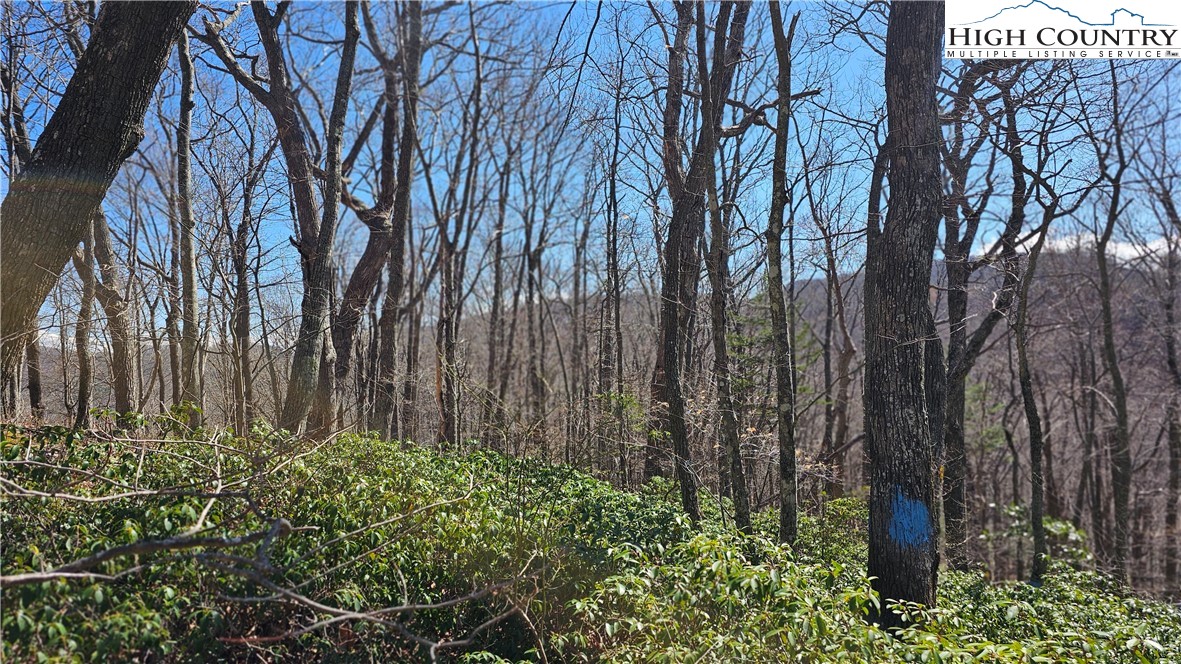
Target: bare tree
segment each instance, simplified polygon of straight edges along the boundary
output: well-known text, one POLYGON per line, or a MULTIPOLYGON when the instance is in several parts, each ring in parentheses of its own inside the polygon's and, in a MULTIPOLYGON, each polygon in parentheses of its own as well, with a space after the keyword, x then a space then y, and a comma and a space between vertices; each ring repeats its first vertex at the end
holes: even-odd
MULTIPOLYGON (((868 572, 884 603, 901 600, 934 605, 939 552, 938 547, 933 431, 938 431, 931 404, 943 397, 932 378, 930 346, 937 342, 933 317, 928 302, 928 287, 941 210, 938 110, 935 97, 943 3, 899 3, 891 6, 886 44, 885 83, 890 132, 885 149, 889 159, 890 202, 883 226, 872 213, 868 225, 865 289, 865 319, 866 379, 864 401, 866 428, 872 467, 868 572)), ((885 607, 873 617, 887 627, 901 623, 901 616, 885 607)), ((871 207, 882 193, 871 189, 871 207)))
MULTIPOLYGON (((182 398, 198 406, 202 405, 198 360, 197 263, 194 251, 195 223, 193 215, 191 165, 191 122, 194 105, 193 96, 193 65, 187 34, 182 34, 177 41, 181 80, 179 118, 176 131, 177 176, 176 189, 177 195, 182 312, 181 350, 182 376, 182 398)), ((193 426, 200 423, 198 411, 193 414, 193 426)))
POLYGON ((1102 313, 1102 354, 1104 366, 1110 377, 1115 417, 1115 427, 1110 443, 1112 487, 1114 506, 1114 531, 1113 564, 1115 573, 1122 579, 1127 580, 1128 536, 1131 516, 1129 507, 1132 479, 1132 467, 1127 390, 1115 342, 1112 273, 1108 251, 1117 223, 1127 204, 1122 198, 1124 178, 1131 163, 1126 153, 1125 143, 1129 120, 1120 95, 1120 82, 1115 65, 1112 61, 1109 65, 1111 99, 1111 133, 1106 138, 1096 126, 1087 127, 1087 134, 1095 144, 1098 165, 1107 194, 1106 216, 1096 234, 1095 254, 1098 267, 1098 292, 1102 313), (1105 146, 1099 143, 1106 139, 1105 146))
MULTIPOLYGON (((389 262, 388 296, 396 312, 402 305, 406 237, 410 208, 410 195, 417 144, 417 114, 419 94, 419 70, 423 54, 421 2, 406 3, 398 25, 398 52, 392 56, 383 48, 367 2, 363 7, 364 22, 370 48, 381 67, 383 83, 381 141, 378 187, 375 204, 367 208, 346 191, 345 202, 370 229, 369 241, 344 291, 338 313, 333 323, 332 336, 337 355, 336 384, 343 385, 350 371, 353 340, 363 309, 369 302, 385 265, 389 262)), ((390 414, 394 394, 393 360, 396 355, 396 316, 390 337, 381 336, 382 349, 381 360, 386 374, 379 378, 378 410, 370 425, 388 435, 390 414)), ((346 163, 349 168, 368 132, 364 132, 346 163)))
POLYGON ((700 267, 698 244, 704 229, 706 177, 712 170, 723 107, 730 90, 742 47, 750 6, 748 2, 722 3, 715 21, 715 34, 711 62, 707 59, 705 6, 681 1, 675 5, 677 14, 676 36, 669 54, 668 84, 664 111, 663 160, 666 184, 672 203, 664 249, 657 360, 653 381, 654 401, 667 405, 667 426, 683 507, 693 520, 699 519, 697 482, 693 472, 681 378, 687 320, 693 306, 700 267), (685 168, 682 162, 679 134, 685 88, 684 69, 689 35, 696 27, 698 72, 701 86, 701 120, 699 132, 685 168))
POLYGON ((265 81, 242 67, 237 57, 220 34, 237 16, 237 12, 220 22, 205 20, 205 33, 194 36, 210 47, 235 80, 269 111, 277 129, 291 184, 297 219, 297 246, 300 252, 304 283, 300 325, 292 360, 287 392, 279 422, 282 427, 296 431, 302 427, 311 409, 318 382, 333 288, 332 254, 337 229, 341 182, 341 144, 359 33, 356 1, 345 4, 345 32, 330 116, 326 128, 326 164, 323 170, 325 182, 322 211, 314 191, 314 165, 305 127, 282 47, 279 29, 291 4, 282 1, 273 13, 263 2, 254 2, 251 7, 266 58, 268 75, 265 81))
POLYGON ((776 412, 779 460, 779 540, 794 546, 798 530, 798 509, 796 467, 796 424, 794 340, 789 329, 788 316, 795 316, 795 311, 788 312, 784 300, 783 261, 782 250, 785 208, 790 205, 786 171, 791 115, 792 88, 791 73, 791 50, 799 14, 794 15, 785 34, 778 0, 772 0, 770 7, 775 49, 779 67, 777 81, 778 100, 770 214, 766 234, 766 248, 768 260, 767 292, 770 305, 776 392, 776 412))
MULTIPOLYGON (((706 264, 711 286, 710 307, 712 332, 711 336, 714 352, 714 369, 719 415, 718 427, 722 461, 720 471, 733 502, 735 523, 739 531, 748 534, 752 532, 748 487, 742 458, 735 405, 732 392, 728 336, 730 332, 728 311, 731 294, 730 253, 730 238, 738 175, 727 173, 723 180, 722 195, 719 194, 715 176, 711 172, 708 208, 710 229, 709 248, 706 264)), ((734 153, 733 170, 739 168, 737 149, 734 153)), ((772 4, 772 12, 779 10, 772 4)))
POLYGON ((135 150, 143 133, 142 123, 151 94, 165 66, 172 44, 197 6, 195 2, 168 3, 110 3, 102 6, 88 45, 63 96, 29 159, 13 182, 0 210, 5 222, 0 230, 0 279, 6 286, 0 315, 0 375, 14 375, 38 309, 86 232, 85 228, 123 161, 135 150), (76 187, 74 182, 88 182, 94 186, 76 187))

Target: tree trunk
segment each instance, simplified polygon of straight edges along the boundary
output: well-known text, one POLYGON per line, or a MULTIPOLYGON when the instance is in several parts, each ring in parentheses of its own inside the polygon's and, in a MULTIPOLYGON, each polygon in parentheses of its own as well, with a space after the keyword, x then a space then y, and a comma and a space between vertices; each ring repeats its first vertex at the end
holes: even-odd
POLYGON ((27 386, 32 417, 35 422, 40 422, 44 415, 44 406, 42 398, 40 338, 35 333, 30 339, 26 348, 26 364, 27 386))
POLYGON ((793 345, 788 319, 795 312, 788 312, 784 300, 783 262, 782 249, 785 209, 789 203, 789 193, 786 179, 788 135, 791 124, 791 51, 798 15, 794 16, 785 34, 778 0, 773 0, 770 5, 773 34, 778 66, 777 88, 778 102, 773 164, 770 216, 766 233, 767 273, 767 287, 772 335, 776 393, 776 414, 779 460, 779 541, 794 546, 798 530, 798 512, 795 429, 795 374, 793 345))
MULTIPOLYGON (((282 2, 273 14, 263 2, 253 2, 251 7, 261 44, 266 56, 267 79, 261 79, 243 69, 238 58, 220 36, 225 24, 206 21, 205 32, 194 36, 210 47, 232 77, 268 110, 274 122, 286 167, 296 225, 294 242, 300 253, 304 287, 301 303, 300 325, 292 357, 286 395, 279 418, 280 427, 294 431, 301 430, 310 412, 319 384, 319 371, 323 356, 323 340, 328 327, 335 273, 332 266, 332 256, 339 217, 342 181, 341 141, 353 77, 353 68, 360 31, 357 16, 357 2, 345 2, 344 37, 331 108, 325 129, 325 165, 323 171, 323 210, 319 209, 314 183, 312 157, 295 91, 290 78, 278 30, 289 5, 282 2)), ((329 396, 334 396, 336 390, 328 389, 329 396)))
MULTIPOLYGON (((1181 497, 1181 397, 1181 363, 1178 358, 1176 338, 1177 331, 1176 298, 1178 263, 1178 251, 1175 239, 1169 241, 1169 248, 1166 260, 1166 273, 1165 292, 1162 296, 1165 324, 1163 333, 1165 342, 1166 360, 1172 391, 1168 398, 1166 409, 1169 464, 1167 487, 1165 495, 1165 526, 1164 567, 1165 587, 1175 598, 1181 591, 1178 582, 1179 550, 1181 546, 1181 529, 1178 522, 1178 510, 1181 497)), ((1171 221, 1177 229, 1181 230, 1181 220, 1170 197, 1163 201, 1171 221)))
POLYGON ((675 42, 670 50, 668 86, 664 116, 663 156, 666 182, 673 203, 663 253, 664 261, 658 341, 658 359, 653 382, 654 409, 662 398, 667 405, 667 427, 683 508, 694 522, 699 518, 697 487, 692 465, 681 376, 685 361, 688 331, 700 268, 698 246, 704 227, 706 177, 712 170, 724 101, 728 97, 741 53, 750 3, 722 4, 716 21, 712 67, 706 63, 706 22, 704 5, 680 1, 676 6, 678 19, 675 42), (680 132, 684 69, 688 36, 695 23, 697 28, 698 70, 702 97, 700 130, 685 172, 681 163, 680 132))
POLYGON ((825 491, 829 497, 840 498, 845 492, 847 451, 849 446, 849 407, 852 379, 851 366, 856 354, 856 348, 850 331, 833 238, 833 233, 820 221, 822 217, 813 195, 810 178, 805 174, 805 185, 808 189, 813 214, 822 237, 824 249, 826 292, 826 335, 828 347, 826 355, 831 354, 835 335, 839 333, 840 346, 836 353, 835 367, 830 368, 826 357, 826 393, 830 395, 830 407, 826 408, 825 439, 826 446, 822 460, 831 470, 831 476, 825 481, 825 491))
POLYGON ((506 156, 499 175, 496 225, 493 231, 492 248, 493 275, 492 298, 489 315, 488 336, 486 348, 487 356, 486 376, 487 396, 483 417, 483 442, 502 453, 507 452, 507 438, 505 405, 493 387, 499 383, 498 375, 501 370, 500 351, 505 342, 503 309, 504 303, 503 291, 505 287, 504 268, 504 233, 514 154, 514 149, 506 142, 506 156))
MULTIPOLYGON (((727 481, 735 512, 734 516, 737 529, 746 535, 752 532, 748 489, 742 460, 737 420, 731 386, 730 363, 727 336, 729 331, 727 306, 730 290, 729 247, 729 229, 726 218, 719 206, 716 183, 710 182, 710 251, 707 264, 711 286, 710 306, 714 355, 714 371, 720 420, 719 427, 719 439, 722 461, 720 469, 727 481)), ((779 11, 773 3, 771 11, 779 11)))
POLYGON ((1020 390, 1028 428, 1031 480, 1030 520, 1033 538, 1033 554, 1030 583, 1040 585, 1047 568, 1048 557, 1044 519, 1045 513, 1045 484, 1043 470, 1043 455, 1044 445, 1042 424, 1034 393, 1028 353, 1028 341, 1029 291, 1036 273, 1037 260, 1050 227, 1046 223, 1029 253, 1027 265, 1021 283, 1021 292, 1014 327, 1018 364, 1020 390))
MULTIPOLYGON (((331 335, 326 333, 322 337, 315 396, 307 418, 307 433, 320 437, 327 436, 336 425, 339 399, 336 372, 338 357, 331 335)), ((329 298, 326 309, 328 313, 326 326, 330 331, 335 324, 335 277, 328 287, 329 298)))
POLYGON ((251 309, 249 287, 249 275, 246 262, 244 237, 249 228, 249 197, 244 202, 243 223, 235 240, 234 274, 235 282, 232 321, 234 358, 235 362, 235 430, 238 435, 245 435, 255 415, 253 388, 254 381, 250 351, 251 309))
MULTIPOLYGON (((618 184, 622 126, 621 103, 618 94, 613 101, 612 122, 612 141, 607 182, 606 273, 607 282, 604 303, 604 321, 600 354, 599 387, 604 425, 601 433, 602 447, 606 448, 613 435, 616 444, 614 468, 618 485, 625 488, 629 487, 629 471, 627 460, 626 424, 624 414, 623 347, 621 312, 622 304, 622 278, 619 261, 619 244, 620 218, 618 184)), ((619 69, 616 90, 623 90, 623 70, 619 69)))
POLYGON ((136 386, 139 362, 139 343, 131 325, 132 310, 125 294, 127 290, 123 283, 123 277, 116 261, 109 227, 105 216, 100 208, 93 216, 92 224, 93 254, 98 266, 100 279, 96 278, 96 296, 106 315, 112 350, 112 365, 111 370, 116 412, 122 414, 138 410, 138 396, 136 386))
POLYGON ((440 306, 436 329, 436 398, 439 409, 440 421, 436 439, 438 443, 459 443, 458 367, 456 363, 456 314, 459 286, 457 280, 453 245, 447 238, 440 238, 442 266, 440 306))
POLYGON ((1112 278, 1107 249, 1122 210, 1122 176, 1128 166, 1124 153, 1123 138, 1123 121, 1119 98, 1119 88, 1113 64, 1111 74, 1113 101, 1112 125, 1115 135, 1113 140, 1116 156, 1115 172, 1108 173, 1106 158, 1101 165, 1110 187, 1105 224, 1096 244, 1096 254, 1103 340, 1102 349, 1104 366, 1111 379, 1111 395, 1115 413, 1115 426, 1110 441, 1112 491, 1114 506, 1112 565, 1114 573, 1122 580, 1127 581, 1128 536, 1131 516, 1129 506, 1132 478, 1132 465, 1127 392, 1115 343, 1112 278))
POLYGON ((900 625, 901 616, 885 607, 891 601, 911 601, 934 606, 939 552, 936 517, 936 484, 934 474, 934 443, 929 417, 925 341, 935 338, 933 317, 928 302, 929 281, 942 204, 936 84, 943 12, 943 3, 916 2, 891 5, 886 45, 885 87, 887 100, 890 203, 883 228, 874 214, 868 225, 865 294, 866 379, 864 397, 865 427, 872 465, 868 572, 884 609, 871 617, 886 626, 900 625))
POLYGON ((277 37, 277 20, 261 3, 253 5, 271 73, 272 95, 278 94, 272 109, 295 189, 298 207, 308 208, 299 215, 301 226, 308 222, 303 231, 304 292, 301 304, 301 322, 293 356, 287 394, 280 419, 280 426, 293 431, 301 428, 311 409, 319 381, 319 368, 322 357, 324 332, 328 328, 333 282, 332 254, 338 223, 341 186, 341 142, 353 75, 353 68, 359 36, 356 1, 345 2, 345 36, 326 135, 326 158, 323 208, 317 220, 315 197, 311 190, 311 160, 303 130, 296 111, 296 96, 290 86, 277 37))
POLYGON ((1105 508, 1105 495, 1103 477, 1103 452, 1098 435, 1099 401, 1099 379, 1094 349, 1093 339, 1089 338, 1086 344, 1079 344, 1079 355, 1082 359, 1086 379, 1084 405, 1084 442, 1083 477, 1088 480, 1088 493, 1087 497, 1090 515, 1091 529, 1095 543, 1095 554, 1101 565, 1106 566, 1110 561, 1111 538, 1107 523, 1107 512, 1105 508))
MULTIPOLYGON (((379 185, 374 208, 357 211, 371 231, 364 251, 346 287, 332 330, 332 337, 337 356, 335 368, 336 383, 343 386, 350 372, 353 342, 362 312, 369 303, 387 262, 392 261, 389 297, 396 308, 401 306, 403 283, 405 235, 407 231, 414 158, 417 142, 417 113, 419 94, 419 73, 422 57, 422 3, 406 3, 404 18, 398 25, 399 50, 396 58, 389 57, 383 50, 366 5, 364 12, 366 29, 383 74, 385 108, 383 112, 379 185), (399 95, 402 99, 400 122, 397 115, 399 95), (396 163, 394 157, 395 143, 398 150, 396 163)), ((392 400, 383 401, 381 421, 388 419, 392 400)), ((397 353, 394 336, 385 350, 391 358, 397 353)), ((392 375, 383 384, 393 385, 392 375)), ((386 367, 391 370, 394 362, 386 367)))
MULTIPOLYGON (((194 105, 193 96, 193 66, 187 34, 182 33, 177 42, 181 79, 179 114, 176 139, 177 159, 177 200, 180 236, 179 241, 182 309, 181 348, 182 376, 182 399, 200 408, 202 404, 197 354, 199 333, 197 307, 197 263, 194 249, 195 237, 195 224, 193 216, 191 174, 191 118, 194 105)), ((189 424, 196 427, 200 424, 200 411, 193 411, 189 424)))
POLYGON ((75 339, 78 368, 78 390, 75 405, 76 416, 73 424, 75 429, 82 429, 90 425, 91 391, 93 376, 90 342, 93 308, 96 292, 96 279, 93 266, 94 258, 91 239, 87 237, 83 242, 82 249, 75 252, 73 262, 82 282, 82 291, 75 331, 75 339))
MULTIPOLYGON (((379 432, 383 438, 401 437, 405 435, 398 425, 395 409, 398 389, 396 381, 396 369, 398 346, 396 337, 400 321, 399 309, 401 305, 398 284, 402 282, 404 266, 391 259, 387 265, 389 273, 389 282, 384 295, 377 332, 379 340, 378 364, 376 368, 374 406, 368 428, 379 432)), ((390 250, 396 250, 396 246, 390 250)))
MULTIPOLYGON (((946 549, 950 566, 963 570, 968 563, 966 554, 968 509, 966 476, 968 471, 964 433, 964 422, 967 380, 995 327, 1007 314, 1013 303, 1018 286, 1018 242, 1026 220, 1025 208, 1033 194, 1028 185, 1023 153, 1025 146, 1017 125, 1017 105, 1011 93, 1012 82, 997 82, 1003 101, 1005 139, 1004 150, 1009 161, 1012 184, 1010 211, 998 243, 1000 247, 999 263, 1003 276, 991 309, 972 332, 968 334, 968 283, 981 261, 971 261, 971 249, 976 240, 978 227, 991 190, 987 191, 976 208, 968 208, 964 195, 968 169, 975 152, 971 149, 948 169, 956 172, 952 199, 947 207, 944 252, 948 283, 949 336, 947 366, 947 386, 942 433, 944 478, 943 499, 946 549), (962 207, 967 219, 961 235, 959 218, 955 211, 957 206, 962 207)), ((956 99, 957 113, 963 113, 972 100, 978 76, 984 69, 971 69, 956 99)), ((993 60, 979 65, 984 68, 997 66, 993 60)))
MULTIPOLYGON (((975 357, 968 357, 968 285, 975 267, 970 258, 983 208, 992 189, 987 187, 982 201, 974 208, 970 207, 966 196, 969 172, 984 142, 965 137, 964 126, 967 122, 987 63, 966 63, 958 79, 952 102, 953 131, 946 141, 946 169, 951 190, 945 207, 943 255, 947 281, 947 306, 949 323, 947 393, 944 406, 943 457, 945 479, 943 499, 946 553, 951 567, 958 569, 966 567, 967 517, 966 485, 967 463, 963 428, 964 424, 967 378, 975 357)), ((988 136, 989 126, 981 127, 980 136, 988 136)))
MULTIPOLYGON (((253 141, 250 145, 250 170, 242 188, 241 216, 233 235, 231 244, 234 273, 234 294, 231 317, 231 324, 233 339, 235 418, 235 431, 240 435, 245 435, 256 414, 253 367, 251 356, 252 343, 250 338, 251 320, 250 281, 251 277, 248 254, 252 234, 257 232, 253 216, 254 188, 258 185, 274 147, 274 143, 258 163, 253 161, 254 149, 253 141)), ((230 224, 227 208, 225 224, 228 230, 230 224)))
POLYGON ((4 222, 0 231, 0 280, 6 292, 0 305, 0 373, 12 372, 20 361, 28 333, 32 330, 38 310, 82 239, 120 165, 137 147, 144 134, 142 121, 173 44, 198 4, 194 1, 159 3, 109 3, 102 6, 88 46, 28 162, 12 184, 0 210, 4 222))

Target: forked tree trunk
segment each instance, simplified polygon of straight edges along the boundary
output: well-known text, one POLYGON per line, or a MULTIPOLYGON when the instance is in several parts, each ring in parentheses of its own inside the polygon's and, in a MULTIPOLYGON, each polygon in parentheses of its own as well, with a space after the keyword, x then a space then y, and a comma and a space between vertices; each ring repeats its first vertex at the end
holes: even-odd
MULTIPOLYGON (((987 196, 972 209, 966 202, 967 173, 979 145, 963 150, 964 139, 958 131, 954 151, 966 153, 947 168, 956 172, 952 195, 945 223, 944 258, 947 271, 949 332, 947 363, 947 385, 942 436, 944 454, 942 460, 945 471, 942 504, 944 511, 946 553, 949 565, 958 569, 966 567, 968 502, 966 477, 968 471, 964 432, 967 379, 993 331, 1012 306, 1018 286, 1018 242, 1025 223, 1025 209, 1032 196, 1023 156, 1025 146, 1017 125, 1017 103, 1012 94, 1012 79, 997 83, 1003 100, 1005 152, 1011 167, 1012 189, 1010 196, 1010 211, 1001 235, 999 261, 1003 276, 991 309, 972 332, 968 334, 968 283, 981 262, 970 259, 987 196), (954 206, 961 206, 967 218, 962 228, 954 206)), ((996 61, 987 61, 970 68, 955 100, 957 116, 965 114, 974 97, 979 74, 999 66, 996 61)))
MULTIPOLYGON (((138 354, 138 343, 129 325, 130 310, 122 293, 122 279, 115 264, 106 220, 101 211, 93 217, 91 229, 83 243, 84 253, 73 257, 73 263, 82 280, 84 294, 90 291, 90 296, 101 304, 106 315, 111 345, 111 382, 113 389, 116 411, 121 414, 134 411, 138 408, 134 390, 134 380, 137 374, 134 356, 138 354), (97 275, 95 271, 95 262, 99 265, 97 275)), ((87 327, 92 325, 92 314, 87 311, 87 327)), ((88 357, 88 372, 92 374, 92 363, 88 357)))
MULTIPOLYGON (((345 35, 326 135, 323 207, 317 219, 314 196, 305 192, 303 204, 312 208, 308 217, 313 228, 305 229, 304 292, 301 304, 301 319, 280 424, 284 428, 294 430, 301 428, 311 409, 320 378, 319 370, 323 357, 325 331, 329 329, 334 277, 332 257, 338 223, 341 186, 341 142, 352 82, 359 32, 356 1, 345 2, 345 35)), ((306 141, 296 113, 295 93, 289 86, 276 35, 278 18, 271 16, 262 5, 254 5, 256 18, 266 35, 264 41, 272 74, 272 81, 279 91, 276 118, 277 126, 286 124, 294 129, 283 142, 284 131, 280 130, 281 141, 289 162, 298 162, 309 179, 305 187, 311 188, 310 158, 306 141)), ((320 405, 328 413, 335 412, 334 403, 320 405)), ((321 392, 334 397, 335 390, 330 388, 321 392)))
MULTIPOLYGON (((294 431, 302 428, 312 407, 319 383, 319 371, 323 357, 323 340, 330 324, 331 294, 334 287, 332 256, 338 224, 342 166, 341 145, 360 30, 357 18, 358 7, 355 1, 345 2, 344 36, 330 112, 325 132, 325 160, 322 210, 315 192, 314 166, 297 96, 289 74, 279 28, 290 5, 281 3, 273 14, 264 2, 252 3, 251 8, 263 50, 266 55, 267 79, 263 80, 245 70, 220 34, 227 24, 206 21, 205 33, 193 35, 209 46, 235 80, 266 108, 274 121, 290 184, 303 277, 300 322, 279 421, 281 427, 294 431)), ((335 389, 327 389, 328 396, 335 397, 335 389)))
MULTIPOLYGON (((664 112, 663 155, 666 184, 673 202, 663 252, 664 259, 657 355, 652 386, 655 411, 659 412, 661 403, 667 406, 665 427, 658 426, 662 418, 654 416, 655 430, 667 432, 684 509, 694 522, 700 517, 696 482, 693 470, 681 377, 685 364, 689 324, 691 320, 700 268, 698 244, 704 231, 706 177, 712 170, 724 103, 729 94, 741 53, 750 6, 749 1, 721 5, 716 22, 711 65, 706 60, 706 21, 704 5, 680 1, 676 6, 678 20, 674 45, 669 50, 668 88, 664 112), (684 68, 688 37, 695 24, 697 33, 698 75, 701 85, 701 120, 699 133, 685 169, 681 161, 680 137, 684 68)), ((646 475, 655 470, 656 459, 650 450, 646 464, 646 475)), ((659 434, 651 443, 653 448, 664 447, 659 434)))
MULTIPOLYGON (((353 342, 363 309, 370 302, 384 267, 390 262, 389 299, 394 308, 402 306, 404 265, 414 159, 417 143, 417 120, 419 73, 422 57, 422 3, 406 3, 403 18, 398 27, 399 47, 397 57, 390 57, 380 46, 380 41, 366 5, 364 11, 366 30, 382 71, 385 97, 382 124, 379 188, 373 208, 357 211, 371 230, 365 249, 346 286, 339 310, 332 327, 332 337, 336 353, 335 375, 337 385, 344 385, 350 371, 353 342)), ((385 435, 390 433, 384 423, 389 420, 394 395, 393 370, 397 346, 395 334, 382 338, 384 368, 381 413, 375 420, 383 423, 379 428, 385 435)), ((393 330, 397 329, 398 316, 391 310, 393 330)))

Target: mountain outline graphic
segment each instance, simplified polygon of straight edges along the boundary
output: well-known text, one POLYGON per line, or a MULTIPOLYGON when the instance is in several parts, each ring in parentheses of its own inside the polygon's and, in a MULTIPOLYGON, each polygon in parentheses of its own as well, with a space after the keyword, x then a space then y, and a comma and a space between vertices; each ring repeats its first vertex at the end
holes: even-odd
POLYGON ((1104 23, 1097 23, 1088 21, 1064 8, 1049 4, 1041 0, 1030 0, 1029 2, 1004 8, 990 16, 962 25, 973 25, 992 20, 1005 13, 1014 10, 1028 9, 1036 5, 1040 5, 1050 10, 1063 13, 1085 25, 1093 27, 1109 27, 1115 25, 1117 15, 1122 13, 1140 20, 1140 25, 1144 27, 1164 27, 1172 24, 1152 23, 1147 23, 1145 16, 1123 7, 1119 7, 1110 13, 1111 21, 1104 23))

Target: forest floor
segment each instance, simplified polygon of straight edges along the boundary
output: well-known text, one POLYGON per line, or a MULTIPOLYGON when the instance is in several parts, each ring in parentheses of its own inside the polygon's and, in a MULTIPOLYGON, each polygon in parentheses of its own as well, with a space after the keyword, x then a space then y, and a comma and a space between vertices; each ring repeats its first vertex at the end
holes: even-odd
POLYGON ((1181 662, 1181 613, 1172 605, 1136 597, 1103 575, 1055 562, 1043 584, 991 583, 983 573, 943 573, 936 607, 903 607, 913 626, 889 635, 864 620, 877 601, 865 576, 866 508, 858 499, 833 500, 804 517, 794 551, 774 543, 775 513, 757 514, 754 537, 737 536, 717 501, 706 501, 703 522, 693 525, 679 512, 669 484, 660 480, 629 493, 573 469, 476 450, 439 451, 347 433, 317 442, 294 440, 257 425, 249 436, 189 431, 171 421, 133 422, 134 435, 3 425, 0 481, 3 485, 3 661, 249 661, 396 662, 400 661, 837 662, 1181 662))

